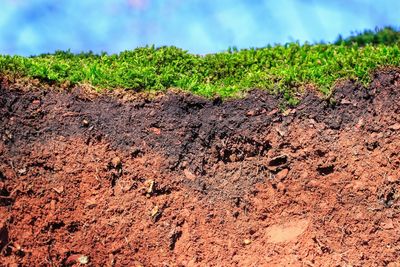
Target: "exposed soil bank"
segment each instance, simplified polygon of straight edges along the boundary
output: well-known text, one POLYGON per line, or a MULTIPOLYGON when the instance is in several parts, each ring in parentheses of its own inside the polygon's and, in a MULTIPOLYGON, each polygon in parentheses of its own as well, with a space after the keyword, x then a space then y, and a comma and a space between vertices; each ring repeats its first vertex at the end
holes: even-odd
POLYGON ((365 89, 351 82, 344 83, 337 88, 330 104, 311 93, 307 94, 299 106, 282 114, 279 110, 279 98, 254 90, 246 99, 223 102, 206 100, 193 96, 173 93, 151 100, 126 101, 106 96, 92 98, 79 91, 64 93, 48 91, 24 92, 10 89, 3 83, 0 93, 0 263, 6 266, 62 266, 86 264, 90 266, 349 266, 389 265, 400 261, 400 73, 394 70, 376 72, 370 88, 365 89))

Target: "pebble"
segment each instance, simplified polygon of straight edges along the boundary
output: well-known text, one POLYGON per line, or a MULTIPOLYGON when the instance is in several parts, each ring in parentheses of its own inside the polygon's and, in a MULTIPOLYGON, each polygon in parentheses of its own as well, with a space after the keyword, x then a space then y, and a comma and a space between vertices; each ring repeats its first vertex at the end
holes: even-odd
POLYGON ((59 194, 61 194, 64 190, 64 186, 60 185, 62 186, 54 187, 53 190, 59 194))
POLYGON ((287 177, 289 171, 288 169, 284 169, 282 170, 275 175, 275 178, 280 181, 281 180, 282 180, 287 177))
POLYGON ((244 245, 248 245, 251 244, 251 240, 249 239, 244 239, 243 243, 244 245))
POLYGON ((118 168, 120 167, 122 163, 121 164, 121 159, 118 157, 114 157, 111 161, 111 163, 114 168, 118 168))
POLYGON ((72 265, 76 263, 78 263, 84 265, 88 264, 89 262, 89 257, 85 255, 72 255, 68 257, 65 263, 67 264, 65 265, 72 265))
POLYGON ((82 121, 82 125, 85 127, 89 126, 89 121, 85 119, 82 121))

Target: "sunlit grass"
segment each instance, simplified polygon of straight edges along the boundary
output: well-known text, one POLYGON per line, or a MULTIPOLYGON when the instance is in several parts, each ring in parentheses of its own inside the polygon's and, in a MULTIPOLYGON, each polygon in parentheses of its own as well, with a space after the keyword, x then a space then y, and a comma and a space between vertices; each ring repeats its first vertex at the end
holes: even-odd
POLYGON ((208 97, 216 96, 229 97, 252 88, 258 88, 284 94, 289 101, 295 102, 294 93, 304 85, 312 84, 325 94, 329 94, 335 82, 339 79, 353 79, 366 84, 370 81, 370 74, 372 70, 384 66, 400 66, 400 49, 398 44, 380 44, 376 45, 352 43, 344 42, 334 44, 300 45, 295 43, 257 49, 233 50, 204 56, 194 55, 175 47, 166 47, 156 48, 152 46, 140 48, 114 55, 86 53, 76 54, 59 51, 55 53, 32 57, 12 56, 5 55, 0 57, 0 73, 35 78, 45 82, 63 83, 67 81, 72 85, 86 83, 91 85, 95 88, 111 90, 117 88, 140 91, 164 90, 171 87, 178 88, 208 97))

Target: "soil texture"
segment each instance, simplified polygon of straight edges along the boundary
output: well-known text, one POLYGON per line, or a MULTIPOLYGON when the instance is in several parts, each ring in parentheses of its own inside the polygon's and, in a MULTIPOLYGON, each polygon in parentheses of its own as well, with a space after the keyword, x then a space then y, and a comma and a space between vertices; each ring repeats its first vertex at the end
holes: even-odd
POLYGON ((211 100, 172 91, 152 99, 138 98, 129 100, 109 95, 92 96, 77 88, 70 91, 42 90, 24 90, 3 81, 0 90, 0 266, 400 266, 400 233, 400 70, 388 69, 375 72, 370 86, 365 88, 353 81, 339 83, 328 101, 313 92, 306 93, 298 106, 281 111, 282 98, 255 89, 243 99, 224 101, 217 99, 211 100))

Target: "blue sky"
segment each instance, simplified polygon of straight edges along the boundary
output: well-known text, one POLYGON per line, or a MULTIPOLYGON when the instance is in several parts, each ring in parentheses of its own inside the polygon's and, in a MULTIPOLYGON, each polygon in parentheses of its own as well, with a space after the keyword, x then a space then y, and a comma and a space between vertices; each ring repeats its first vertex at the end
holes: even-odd
POLYGON ((2 13, 0 17, 0 54, 32 55, 70 49, 75 52, 87 51, 116 53, 148 44, 163 45, 174 45, 194 53, 203 54, 222 51, 233 45, 239 48, 260 47, 268 44, 285 43, 290 41, 311 42, 325 41, 330 42, 335 40, 339 33, 346 37, 354 30, 371 29, 388 25, 400 26, 400 17, 398 13, 400 6, 399 0, 282 0, 102 0, 0 0, 2 7, 2 13))

